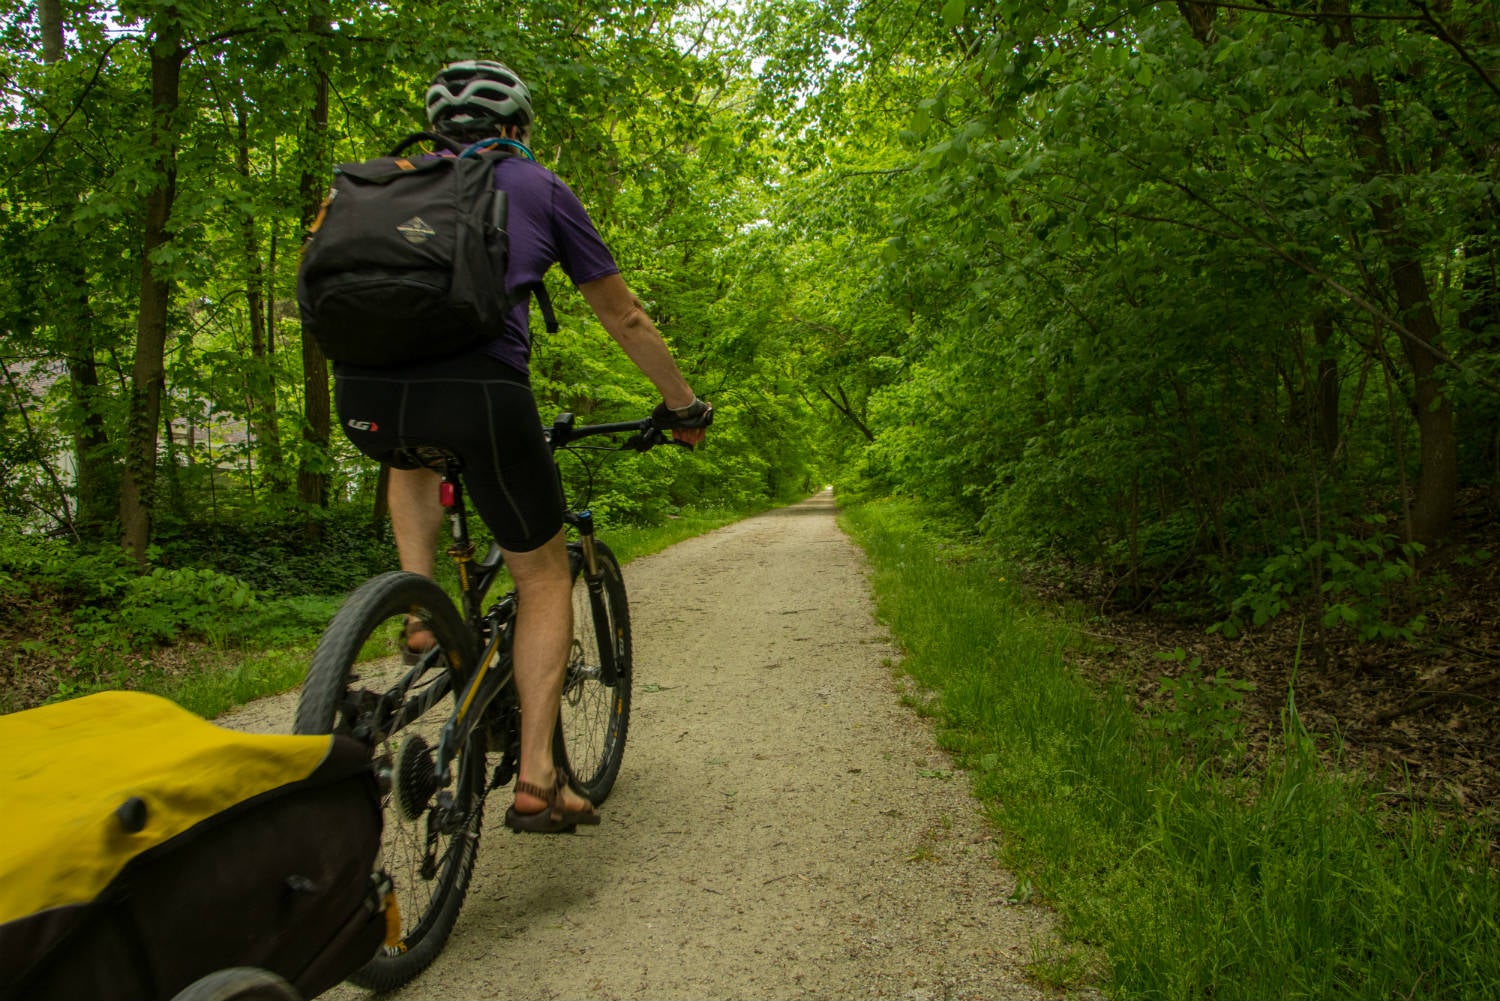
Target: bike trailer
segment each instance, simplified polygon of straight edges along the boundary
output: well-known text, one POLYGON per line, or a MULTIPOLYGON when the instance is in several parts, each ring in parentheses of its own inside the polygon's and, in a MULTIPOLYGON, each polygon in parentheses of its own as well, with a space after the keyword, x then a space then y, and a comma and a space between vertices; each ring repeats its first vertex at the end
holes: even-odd
POLYGON ((168 998, 205 975, 230 967, 262 968, 285 978, 306 998, 332 987, 374 956, 384 939, 386 886, 375 874, 382 819, 368 749, 345 737, 243 734, 218 727, 159 697, 129 692, 107 692, 0 717, 0 985, 0 1000, 168 998))

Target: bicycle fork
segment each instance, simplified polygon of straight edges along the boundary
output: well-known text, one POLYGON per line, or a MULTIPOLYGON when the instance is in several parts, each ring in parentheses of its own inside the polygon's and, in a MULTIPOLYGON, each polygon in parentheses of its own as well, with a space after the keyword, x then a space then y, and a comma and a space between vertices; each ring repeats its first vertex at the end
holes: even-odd
MULTIPOLYGON (((604 576, 599 564, 595 542, 594 524, 591 510, 569 512, 566 518, 567 523, 578 530, 582 562, 581 572, 584 578, 589 598, 589 610, 598 642, 600 663, 600 678, 603 684, 612 687, 619 681, 615 653, 616 639, 610 619, 606 600, 604 576)), ((585 651, 585 657, 591 652, 585 651)))

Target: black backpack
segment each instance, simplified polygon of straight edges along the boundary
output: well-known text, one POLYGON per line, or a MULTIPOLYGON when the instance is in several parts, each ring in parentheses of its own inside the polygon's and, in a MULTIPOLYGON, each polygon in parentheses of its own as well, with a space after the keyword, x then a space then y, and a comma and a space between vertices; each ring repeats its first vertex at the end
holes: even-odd
POLYGON ((519 297, 535 290, 550 332, 557 329, 546 290, 539 285, 507 294, 507 196, 493 187, 494 164, 517 151, 507 144, 463 146, 433 133, 417 133, 398 143, 389 156, 337 166, 332 188, 305 240, 296 289, 303 322, 329 360, 367 366, 397 366, 450 355, 501 335, 506 315, 519 297), (404 149, 426 140, 456 155, 402 157, 404 149))

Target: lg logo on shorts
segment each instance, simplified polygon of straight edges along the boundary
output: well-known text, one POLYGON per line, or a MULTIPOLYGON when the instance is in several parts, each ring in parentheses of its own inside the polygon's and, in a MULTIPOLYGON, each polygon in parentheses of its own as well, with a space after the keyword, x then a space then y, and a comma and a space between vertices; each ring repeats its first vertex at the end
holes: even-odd
POLYGON ((378 430, 378 426, 375 422, 356 419, 351 419, 345 422, 347 427, 354 430, 374 432, 378 430))

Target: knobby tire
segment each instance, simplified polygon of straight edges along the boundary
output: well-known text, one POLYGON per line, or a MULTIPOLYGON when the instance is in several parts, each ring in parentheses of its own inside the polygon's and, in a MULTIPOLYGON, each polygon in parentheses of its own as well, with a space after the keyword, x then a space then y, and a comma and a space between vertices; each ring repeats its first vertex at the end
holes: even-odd
POLYGON ((347 598, 320 640, 298 705, 294 728, 297 733, 355 732, 374 715, 376 702, 407 670, 399 661, 405 615, 418 614, 429 623, 443 652, 405 695, 408 703, 431 685, 448 683, 449 692, 370 747, 381 786, 384 829, 380 862, 393 881, 401 922, 400 946, 384 949, 348 979, 361 987, 386 992, 412 979, 434 961, 450 936, 467 891, 477 852, 487 780, 484 729, 476 729, 453 763, 451 788, 462 820, 437 836, 431 852, 427 843, 437 817, 435 781, 428 779, 440 729, 450 715, 461 681, 475 666, 474 640, 448 595, 433 581, 415 574, 394 571, 369 580, 347 598), (384 679, 366 687, 361 673, 384 679), (424 755, 418 737, 429 746, 424 755))
POLYGON ((554 746, 557 765, 565 770, 574 789, 597 805, 602 804, 612 790, 621 766, 629 720, 633 676, 629 610, 623 577, 614 555, 604 543, 594 541, 599 577, 591 582, 586 573, 580 543, 569 545, 573 579, 573 637, 570 649, 554 746), (602 675, 604 662, 612 651, 615 668, 615 684, 607 685, 602 675))
POLYGON ((209 974, 195 981, 173 996, 172 1001, 301 1001, 301 996, 293 986, 280 976, 268 970, 250 967, 231 967, 209 974))

